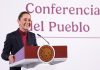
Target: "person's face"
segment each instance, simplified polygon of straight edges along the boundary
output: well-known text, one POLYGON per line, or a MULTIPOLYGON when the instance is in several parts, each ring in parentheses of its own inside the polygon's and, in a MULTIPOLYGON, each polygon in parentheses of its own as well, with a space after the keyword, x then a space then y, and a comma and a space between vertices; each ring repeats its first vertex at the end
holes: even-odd
POLYGON ((19 27, 20 29, 24 31, 28 30, 29 29, 32 22, 31 20, 31 16, 28 14, 23 14, 21 18, 20 19, 19 21, 18 19, 19 27))

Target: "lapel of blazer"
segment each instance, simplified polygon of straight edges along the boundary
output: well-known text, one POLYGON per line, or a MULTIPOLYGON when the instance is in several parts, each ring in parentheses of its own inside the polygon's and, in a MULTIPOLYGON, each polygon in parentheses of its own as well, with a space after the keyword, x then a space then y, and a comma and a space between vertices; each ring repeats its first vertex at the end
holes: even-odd
POLYGON ((23 47, 23 42, 22 44, 20 33, 19 35, 19 30, 17 28, 16 33, 16 39, 20 47, 23 47))
POLYGON ((31 46, 33 46, 33 38, 30 32, 28 32, 28 39, 27 37, 28 41, 28 44, 31 46))

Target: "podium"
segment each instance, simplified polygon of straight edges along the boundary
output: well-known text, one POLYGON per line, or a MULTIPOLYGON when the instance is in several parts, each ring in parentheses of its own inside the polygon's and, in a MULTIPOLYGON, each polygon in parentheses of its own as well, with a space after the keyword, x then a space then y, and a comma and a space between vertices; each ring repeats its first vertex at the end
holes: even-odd
POLYGON ((67 58, 67 46, 51 46, 46 45, 42 46, 26 46, 20 49, 15 55, 15 62, 9 64, 11 68, 12 67, 18 67, 22 66, 20 67, 24 66, 28 68, 34 67, 35 66, 41 63, 48 63, 52 65, 55 64, 62 62, 64 62, 67 58))

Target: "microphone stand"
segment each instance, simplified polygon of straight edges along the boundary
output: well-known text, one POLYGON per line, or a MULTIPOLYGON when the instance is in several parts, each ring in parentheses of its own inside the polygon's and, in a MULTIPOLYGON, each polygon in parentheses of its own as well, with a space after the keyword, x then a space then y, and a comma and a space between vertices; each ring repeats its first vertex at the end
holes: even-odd
POLYGON ((44 37, 39 34, 37 34, 38 36, 45 40, 48 44, 49 46, 50 44, 44 37))

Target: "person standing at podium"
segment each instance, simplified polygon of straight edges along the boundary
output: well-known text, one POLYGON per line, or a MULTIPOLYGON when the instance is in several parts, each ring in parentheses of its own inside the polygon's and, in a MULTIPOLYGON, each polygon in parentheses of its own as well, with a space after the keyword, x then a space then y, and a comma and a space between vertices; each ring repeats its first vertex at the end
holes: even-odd
MULTIPOLYGON (((31 17, 30 13, 29 13, 25 11, 24 11, 20 13, 18 17, 18 21, 17 19, 19 26, 19 27, 16 31, 10 32, 12 33, 7 34, 6 39, 4 43, 4 47, 1 55, 2 59, 9 61, 10 63, 14 62, 14 56, 21 48, 27 44, 33 46, 37 46, 36 38, 34 33, 30 32, 29 33, 29 29, 31 25, 32 21, 31 22, 31 17)), ((21 70, 21 67, 10 67, 10 70, 21 70)))

